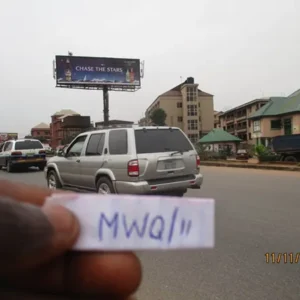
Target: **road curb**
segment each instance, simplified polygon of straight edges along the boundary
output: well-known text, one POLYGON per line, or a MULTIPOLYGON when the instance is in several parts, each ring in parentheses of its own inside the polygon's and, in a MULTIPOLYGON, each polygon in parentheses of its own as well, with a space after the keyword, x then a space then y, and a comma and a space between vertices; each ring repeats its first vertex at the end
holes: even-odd
POLYGON ((242 168, 254 169, 273 170, 292 171, 300 172, 300 167, 283 166, 265 165, 256 164, 242 163, 244 164, 238 163, 224 163, 216 162, 202 161, 201 164, 203 166, 212 166, 223 167, 242 168))

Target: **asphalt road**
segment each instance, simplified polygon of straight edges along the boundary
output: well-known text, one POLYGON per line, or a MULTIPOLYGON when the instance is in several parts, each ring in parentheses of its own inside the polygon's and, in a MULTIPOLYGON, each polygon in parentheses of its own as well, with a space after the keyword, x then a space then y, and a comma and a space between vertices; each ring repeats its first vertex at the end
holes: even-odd
MULTIPOLYGON (((202 171, 205 177, 204 185, 201 191, 190 191, 188 195, 197 197, 212 197, 216 199, 216 246, 214 250, 159 252, 145 252, 139 253, 144 269, 144 276, 143 283, 138 294, 138 299, 145 300, 200 300, 204 299, 241 300, 281 300, 300 299, 300 263, 266 263, 265 254, 275 252, 300 254, 300 174, 295 172, 248 170, 213 167, 203 167, 202 171)), ((32 184, 45 185, 42 172, 36 172, 13 174, 8 174, 4 171, 0 171, 0 177, 32 184)))

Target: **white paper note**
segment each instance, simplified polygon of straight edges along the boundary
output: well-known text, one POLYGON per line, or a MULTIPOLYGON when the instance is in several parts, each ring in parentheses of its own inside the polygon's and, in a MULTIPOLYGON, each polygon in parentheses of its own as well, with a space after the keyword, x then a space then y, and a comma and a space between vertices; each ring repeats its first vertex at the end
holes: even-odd
POLYGON ((46 199, 46 205, 52 203, 59 204, 69 209, 76 215, 79 220, 81 229, 80 235, 74 249, 83 251, 108 250, 112 251, 129 250, 148 250, 194 248, 210 248, 214 247, 215 234, 214 227, 214 199, 190 198, 162 197, 158 196, 119 195, 75 194, 56 194, 46 199))

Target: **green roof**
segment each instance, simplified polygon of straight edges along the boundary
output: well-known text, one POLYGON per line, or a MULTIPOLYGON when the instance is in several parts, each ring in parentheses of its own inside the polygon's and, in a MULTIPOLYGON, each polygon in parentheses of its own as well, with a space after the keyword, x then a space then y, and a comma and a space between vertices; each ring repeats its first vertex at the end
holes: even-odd
POLYGON ((254 118, 258 118, 276 116, 293 113, 298 112, 300 112, 300 90, 299 90, 287 97, 271 97, 269 102, 262 107, 251 115, 249 118, 254 119, 254 118))
POLYGON ((209 144, 227 142, 241 142, 242 140, 235 136, 227 132, 222 129, 218 128, 211 130, 208 134, 202 137, 198 142, 201 144, 209 144))

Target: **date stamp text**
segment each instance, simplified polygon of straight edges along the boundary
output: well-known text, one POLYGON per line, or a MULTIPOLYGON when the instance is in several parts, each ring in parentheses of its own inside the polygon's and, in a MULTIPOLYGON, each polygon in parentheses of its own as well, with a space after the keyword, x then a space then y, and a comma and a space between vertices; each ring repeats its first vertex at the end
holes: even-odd
POLYGON ((278 264, 282 263, 287 264, 296 264, 300 263, 300 252, 272 252, 268 252, 266 253, 265 254, 265 262, 268 264, 278 264))

